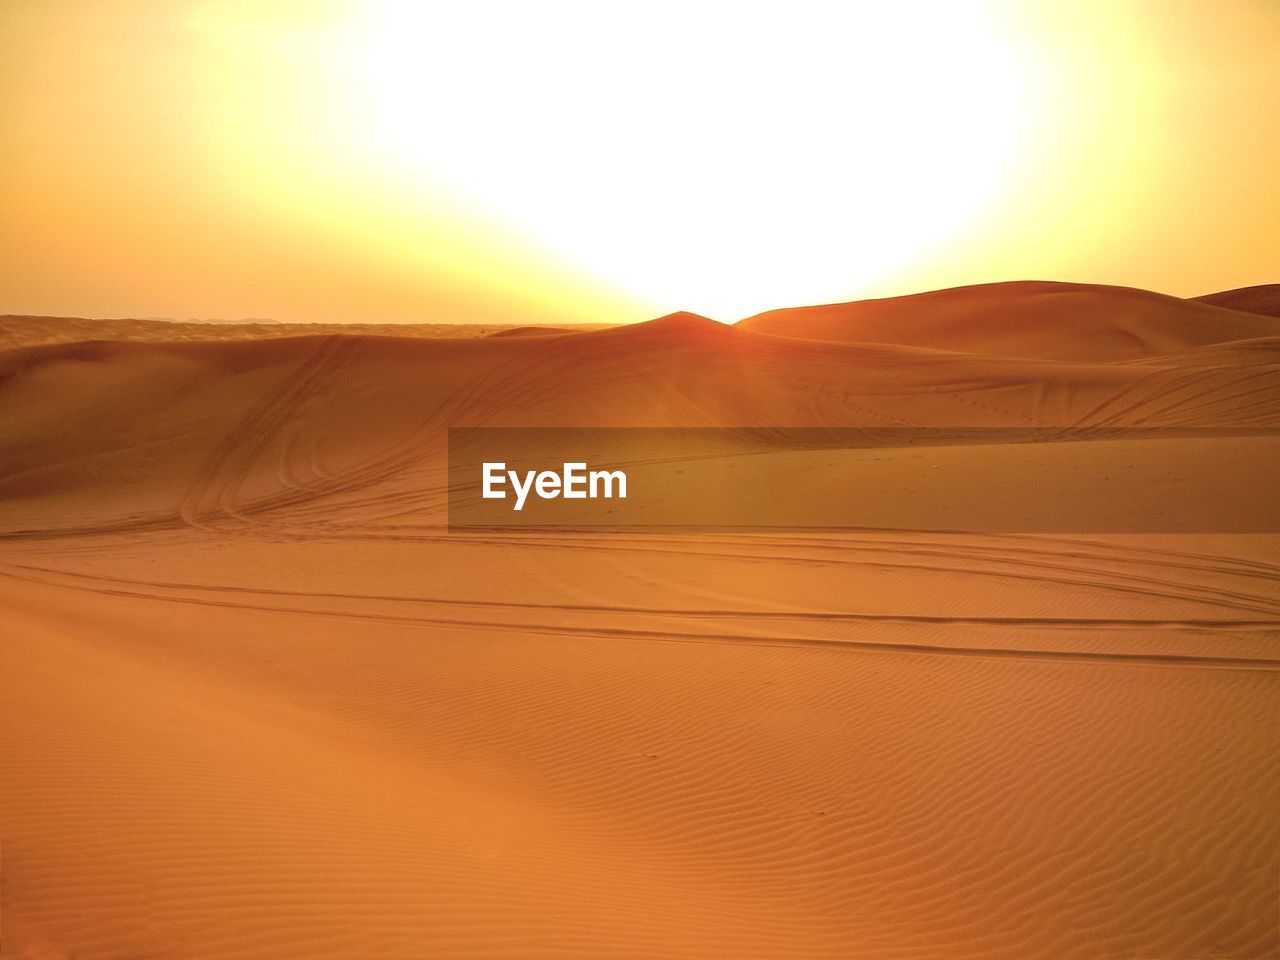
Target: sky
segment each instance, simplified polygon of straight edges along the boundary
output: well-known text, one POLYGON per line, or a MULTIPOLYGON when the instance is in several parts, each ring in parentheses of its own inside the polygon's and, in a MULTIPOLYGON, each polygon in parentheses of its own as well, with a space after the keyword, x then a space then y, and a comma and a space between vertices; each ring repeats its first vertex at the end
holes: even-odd
POLYGON ((906 0, 878 3, 543 0, 536 2, 374 0, 5 0, 0 15, 0 313, 340 322, 629 323, 683 308, 728 321, 776 307, 857 299, 1001 280, 1050 279, 1138 286, 1186 297, 1280 278, 1280 0, 906 0))

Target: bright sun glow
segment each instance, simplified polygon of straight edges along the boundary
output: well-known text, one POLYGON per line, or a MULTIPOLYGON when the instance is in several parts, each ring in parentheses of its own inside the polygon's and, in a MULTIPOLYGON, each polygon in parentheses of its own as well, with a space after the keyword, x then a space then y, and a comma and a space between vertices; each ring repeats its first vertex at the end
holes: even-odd
POLYGON ((1280 220, 1280 126, 1271 122, 1280 81, 1280 7, 1272 0, 1165 3, 1111 0, 461 0, 9 0, 0 16, 0 138, 5 139, 0 251, 8 309, 31 313, 273 317, 292 320, 493 323, 630 322, 685 308, 727 320, 774 307, 893 295, 962 284, 1034 278, 1129 284, 1183 295, 1274 280, 1274 224, 1280 220))
POLYGON ((1012 171, 1026 131, 1031 71, 1007 28, 986 6, 974 3, 776 4, 649 2, 624 6, 594 2, 425 4, 411 0, 362 6, 345 28, 353 141, 363 144, 363 174, 387 181, 388 188, 444 191, 533 240, 569 264, 659 307, 692 309, 728 320, 770 306, 845 298, 948 238, 986 208, 1012 171))

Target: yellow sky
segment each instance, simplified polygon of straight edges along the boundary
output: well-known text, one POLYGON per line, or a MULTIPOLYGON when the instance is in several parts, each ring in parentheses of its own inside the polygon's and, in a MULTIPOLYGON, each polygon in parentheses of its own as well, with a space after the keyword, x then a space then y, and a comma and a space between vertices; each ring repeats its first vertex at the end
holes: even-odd
POLYGON ((1280 279, 1280 4, 1270 0, 1110 0, 779 3, 563 0, 439 4, 420 0, 7 0, 0 11, 0 312, 109 316, 268 317, 288 321, 624 322, 687 308, 729 320, 772 307, 894 294, 966 283, 1031 278, 1130 284, 1185 295, 1280 279))

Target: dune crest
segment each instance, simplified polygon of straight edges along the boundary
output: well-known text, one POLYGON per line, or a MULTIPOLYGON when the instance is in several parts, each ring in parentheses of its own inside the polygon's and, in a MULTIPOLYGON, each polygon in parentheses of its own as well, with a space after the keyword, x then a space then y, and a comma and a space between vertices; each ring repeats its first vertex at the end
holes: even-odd
POLYGON ((1275 317, 1280 317, 1280 284, 1264 284, 1234 289, 1193 298, 1200 302, 1240 311, 1275 317))
POLYGON ((738 327, 756 332, 814 340, 889 343, 995 356, 1091 362, 1141 359, 1154 354, 1174 354, 1198 346, 1276 334, 1275 325, 1255 315, 1132 288, 1039 281, 1023 281, 956 288, 894 298, 770 311, 739 321, 738 327))

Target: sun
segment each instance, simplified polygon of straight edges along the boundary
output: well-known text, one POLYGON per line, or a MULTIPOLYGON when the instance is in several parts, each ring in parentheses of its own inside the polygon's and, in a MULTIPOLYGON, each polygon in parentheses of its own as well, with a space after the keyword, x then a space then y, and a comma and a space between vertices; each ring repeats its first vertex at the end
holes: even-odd
POLYGON ((985 3, 893 3, 744 4, 736 2, 602 4, 594 2, 429 4, 390 0, 365 17, 354 71, 358 111, 371 169, 445 189, 591 273, 655 303, 732 319, 765 307, 844 297, 933 247, 981 212, 1010 174, 1027 122, 1028 68, 1000 19, 985 3))
MULTIPOLYGON (((249 145, 241 169, 246 180, 266 174, 263 145, 274 138, 296 157, 282 167, 318 183, 345 179, 362 195, 411 217, 462 209, 476 229, 527 251, 660 310, 687 309, 729 321, 772 306, 847 299, 942 247, 993 209, 1017 170, 1035 119, 1037 69, 1009 11, 984 0, 886 3, 751 3, 695 0, 604 3, 575 1, 442 3, 417 0, 337 0, 301 11, 238 7, 225 15, 228 46, 242 52, 252 37, 269 38, 257 62, 272 83, 251 85, 252 73, 227 116, 260 115, 257 131, 223 139, 249 145)), ((277 198, 301 189, 278 177, 263 191, 277 198)), ((202 29, 219 33, 219 21, 209 13, 202 29)))

